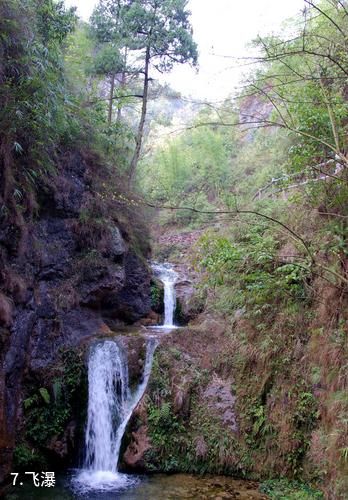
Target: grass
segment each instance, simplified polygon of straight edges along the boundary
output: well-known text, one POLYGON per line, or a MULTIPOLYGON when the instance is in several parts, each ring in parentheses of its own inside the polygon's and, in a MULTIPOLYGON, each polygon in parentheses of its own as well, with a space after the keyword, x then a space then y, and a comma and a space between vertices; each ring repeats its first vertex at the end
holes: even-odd
POLYGON ((323 493, 317 490, 315 490, 307 484, 296 481, 290 481, 286 479, 281 479, 277 480, 271 480, 265 481, 261 484, 260 488, 261 492, 267 494, 271 499, 282 500, 317 500, 324 499, 323 493))

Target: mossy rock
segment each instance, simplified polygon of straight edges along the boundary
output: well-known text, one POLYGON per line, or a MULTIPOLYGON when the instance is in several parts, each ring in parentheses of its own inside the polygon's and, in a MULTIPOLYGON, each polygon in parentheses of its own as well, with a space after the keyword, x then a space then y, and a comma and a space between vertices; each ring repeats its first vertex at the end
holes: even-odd
POLYGON ((260 488, 261 492, 265 493, 272 499, 295 500, 319 500, 324 498, 323 493, 319 491, 314 489, 309 485, 298 481, 283 479, 268 480, 262 483, 260 488))
POLYGON ((151 302, 151 309, 158 314, 163 314, 164 312, 164 287, 162 283, 158 280, 154 278, 153 277, 150 284, 151 302))
POLYGON ((87 370, 84 350, 65 349, 61 351, 57 364, 52 365, 41 374, 41 378, 30 379, 25 386, 25 398, 23 402, 24 410, 24 434, 16 447, 14 457, 15 463, 24 468, 45 463, 64 467, 72 464, 78 445, 82 438, 84 431, 88 394, 87 370), (56 446, 60 442, 64 443, 64 446, 56 446))
POLYGON ((35 470, 42 469, 47 466, 47 462, 43 454, 36 449, 31 447, 25 442, 21 442, 16 446, 14 450, 13 461, 13 469, 17 471, 22 471, 30 469, 35 470))
POLYGON ((185 314, 183 306, 180 300, 180 299, 177 298, 176 303, 176 307, 174 313, 174 324, 178 326, 183 326, 187 323, 189 319, 185 314))

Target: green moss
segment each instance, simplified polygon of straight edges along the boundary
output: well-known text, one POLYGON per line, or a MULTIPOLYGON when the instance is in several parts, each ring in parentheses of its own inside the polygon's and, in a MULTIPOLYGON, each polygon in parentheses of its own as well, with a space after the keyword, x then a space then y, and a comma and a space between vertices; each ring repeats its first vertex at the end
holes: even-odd
MULTIPOLYGON (((204 365, 201 364, 202 346, 210 337, 200 330, 178 331, 171 343, 161 346, 156 354, 149 386, 147 405, 149 438, 153 447, 146 453, 146 467, 150 470, 225 474, 258 479, 284 473, 289 477, 303 477, 307 454, 313 430, 317 426, 318 416, 317 400, 312 393, 310 383, 303 374, 299 376, 296 365, 292 364, 290 354, 296 333, 275 336, 263 329, 251 331, 247 329, 224 334, 224 340, 220 339, 209 357, 204 356, 204 365), (227 382, 231 380, 231 392, 236 395, 235 408, 240 432, 235 432, 224 423, 217 406, 211 404, 204 396, 205 389, 217 376, 227 382), (263 371, 263 366, 250 361, 250 356, 264 357, 267 361, 267 371, 263 371), (191 338, 188 345, 185 339, 185 353, 181 347, 181 335, 191 338), (291 382, 293 375, 298 382, 295 388, 291 382), (181 399, 185 402, 178 408, 177 401, 181 399), (239 349, 234 349, 237 338, 239 349), (256 353, 253 346, 258 346, 256 353)), ((306 473, 308 478, 314 481, 317 477, 307 466, 306 473)))
POLYGON ((207 473, 230 474, 245 476, 250 468, 250 457, 241 446, 236 435, 232 430, 227 428, 223 421, 211 411, 206 401, 202 396, 202 391, 211 380, 211 373, 204 369, 200 369, 186 357, 181 352, 177 347, 163 347, 158 349, 154 361, 149 386, 147 405, 147 418, 149 438, 152 446, 145 454, 145 462, 147 470, 156 471, 173 472, 177 471, 202 474, 207 473), (173 384, 172 376, 175 372, 175 380, 189 382, 190 388, 184 397, 187 404, 175 411, 175 391, 181 388, 173 384))
POLYGON ((263 482, 260 488, 261 491, 269 496, 269 498, 279 500, 316 500, 323 499, 324 497, 323 493, 317 490, 312 489, 309 485, 296 481, 289 481, 285 479, 278 480, 270 480, 263 482))
POLYGON ((186 320, 185 316, 183 312, 183 308, 181 303, 179 299, 177 299, 176 302, 176 307, 174 313, 174 323, 177 325, 184 325, 186 321, 186 320))
POLYGON ((164 289, 157 280, 152 279, 151 282, 150 286, 151 302, 151 308, 156 312, 159 314, 162 314, 164 310, 164 289))
POLYGON ((82 430, 84 423, 84 413, 82 409, 86 407, 87 395, 87 385, 86 372, 82 354, 70 349, 61 352, 59 363, 53 367, 47 377, 46 387, 38 387, 31 384, 30 393, 24 401, 25 435, 26 445, 18 445, 17 460, 23 465, 30 465, 39 452, 45 455, 44 449, 48 446, 52 438, 63 434, 69 422, 74 420, 79 424, 78 432, 82 430))
POLYGON ((42 468, 47 464, 45 457, 35 449, 29 447, 26 443, 21 443, 16 446, 14 450, 13 461, 13 469, 17 471, 21 471, 30 468, 35 469, 42 468))

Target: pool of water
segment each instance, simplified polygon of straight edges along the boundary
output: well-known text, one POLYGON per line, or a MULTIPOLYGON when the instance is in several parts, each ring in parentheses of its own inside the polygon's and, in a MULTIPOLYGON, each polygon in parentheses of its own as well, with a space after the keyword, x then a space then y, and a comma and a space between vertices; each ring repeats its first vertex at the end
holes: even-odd
POLYGON ((206 476, 202 477, 185 474, 159 474, 148 476, 133 476, 134 481, 118 489, 106 491, 98 490, 80 493, 72 491, 71 482, 74 472, 69 476, 58 476, 55 488, 34 487, 28 480, 21 486, 10 486, 6 496, 5 500, 38 500, 42 499, 49 500, 77 500, 82 499, 95 500, 99 499, 104 500, 170 500, 187 499, 198 500, 213 499, 218 500, 227 499, 250 500, 262 500, 268 498, 259 492, 257 483, 247 481, 237 480, 222 476, 206 476))

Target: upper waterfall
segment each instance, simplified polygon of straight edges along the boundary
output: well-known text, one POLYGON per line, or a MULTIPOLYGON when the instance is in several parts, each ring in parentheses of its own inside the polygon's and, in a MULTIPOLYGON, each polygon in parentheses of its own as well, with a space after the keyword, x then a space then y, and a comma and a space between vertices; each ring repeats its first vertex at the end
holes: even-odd
POLYGON ((166 328, 171 328, 175 327, 174 322, 174 314, 176 306, 175 286, 178 276, 170 264, 166 263, 162 264, 156 262, 151 265, 154 271, 159 280, 163 283, 164 287, 164 323, 162 326, 166 328))

